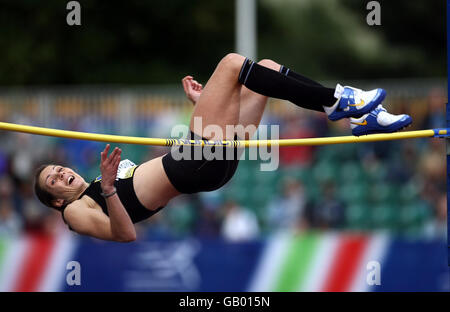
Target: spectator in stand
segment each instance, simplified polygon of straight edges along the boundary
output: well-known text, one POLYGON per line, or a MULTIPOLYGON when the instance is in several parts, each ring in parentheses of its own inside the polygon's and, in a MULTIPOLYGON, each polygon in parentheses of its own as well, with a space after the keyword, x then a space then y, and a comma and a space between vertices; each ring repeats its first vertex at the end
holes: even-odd
MULTIPOLYGON (((279 150, 280 160, 280 164, 283 166, 309 166, 312 162, 313 158, 314 146, 291 146, 289 147, 284 147, 279 150)), ((298 114, 288 118, 286 124, 282 127, 282 131, 280 134, 280 139, 308 138, 315 137, 316 135, 312 126, 308 121, 302 114, 298 114)))
POLYGON ((299 181, 291 178, 286 178, 283 182, 282 192, 269 203, 267 214, 267 222, 271 229, 278 230, 283 230, 296 231, 303 222, 302 217, 305 208, 306 200, 306 196, 303 184, 299 181))
POLYGON ((442 193, 437 200, 433 210, 433 217, 427 224, 425 228, 425 233, 428 237, 440 239, 446 239, 447 235, 447 198, 445 193, 442 193))
POLYGON ((432 88, 428 96, 428 112, 424 120, 422 127, 425 129, 444 128, 446 127, 445 120, 445 112, 447 100, 442 88, 432 88))
POLYGON ((422 193, 423 198, 429 202, 434 206, 436 206, 436 201, 442 193, 446 192, 446 182, 443 173, 446 172, 445 144, 446 143, 438 139, 430 139, 428 142, 428 146, 424 151, 419 162, 419 173, 423 182, 422 193))
POLYGON ((224 205, 225 214, 223 222, 221 231, 224 238, 226 240, 235 242, 252 240, 258 238, 260 230, 257 218, 254 213, 249 210, 239 206, 236 202, 229 200, 224 205))
POLYGON ((20 234, 22 229, 22 221, 20 217, 16 212, 14 208, 13 194, 14 190, 12 180, 7 176, 2 176, 0 179, 0 237, 5 236, 16 236, 20 234))
POLYGON ((342 228, 345 224, 345 210, 346 206, 336 195, 336 186, 334 180, 328 180, 322 184, 322 189, 321 194, 323 194, 322 198, 314 205, 309 205, 308 208, 307 215, 311 226, 317 228, 324 230, 331 229, 342 228))

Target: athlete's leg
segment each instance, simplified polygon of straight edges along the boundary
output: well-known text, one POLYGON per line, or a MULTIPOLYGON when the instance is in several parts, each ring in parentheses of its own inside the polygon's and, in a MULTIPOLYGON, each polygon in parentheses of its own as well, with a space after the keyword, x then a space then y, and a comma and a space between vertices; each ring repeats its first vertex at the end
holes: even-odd
MULTIPOLYGON (((237 54, 229 54, 221 60, 202 93, 198 101, 191 119, 191 131, 208 138, 217 139, 230 139, 234 138, 234 133, 226 131, 228 125, 235 126, 241 121, 243 126, 259 123, 268 97, 273 97, 288 100, 299 106, 326 112, 330 120, 336 120, 347 117, 359 117, 371 111, 383 101, 386 92, 380 88, 367 92, 350 87, 343 87, 339 85, 334 89, 324 87, 317 83, 312 84, 308 81, 303 81, 276 70, 278 64, 272 64, 267 67, 253 62, 237 54), (242 86, 241 84, 259 95, 252 94, 245 91, 242 95, 242 99, 250 106, 245 108, 243 114, 240 113, 242 86), (219 133, 204 133, 205 127, 216 125, 220 129, 219 133), (195 124, 195 117, 202 117, 202 125, 195 124), (255 107, 254 118, 250 118, 251 107, 255 107)), ((379 120, 378 125, 385 127, 379 120)))
POLYGON ((335 104, 337 100, 335 96, 335 89, 322 86, 318 84, 314 84, 296 79, 291 76, 253 62, 246 58, 239 76, 239 81, 249 89, 257 93, 270 97, 287 100, 303 108, 309 108, 323 111, 323 106, 330 107, 335 104))
MULTIPOLYGON (((264 112, 268 99, 268 97, 252 91, 246 87, 242 85, 240 100, 240 108, 239 123, 245 130, 245 139, 250 139, 253 135, 258 127, 264 112)), ((271 60, 265 59, 257 63, 261 65, 276 71, 280 70, 281 65, 271 60)))
MULTIPOLYGON (((249 126, 254 125, 253 130, 258 127, 268 99, 266 95, 252 91, 243 85, 238 81, 239 73, 242 73, 243 65, 245 58, 237 54, 231 53, 224 57, 219 63, 215 71, 207 83, 200 97, 195 106, 194 112, 191 119, 191 130, 196 133, 202 132, 204 137, 211 138, 210 133, 203 134, 203 129, 209 125, 218 125, 225 133, 227 125, 241 125, 251 133, 246 134, 246 138, 250 138, 253 134, 249 126), (195 117, 202 117, 202 129, 195 129, 195 117)), ((318 105, 311 105, 308 100, 303 97, 298 99, 295 98, 291 99, 298 106, 323 112, 323 105, 331 104, 337 100, 332 97, 333 89, 326 88, 314 81, 298 74, 269 59, 265 59, 257 63, 261 66, 268 69, 281 79, 285 79, 282 83, 291 93, 296 88, 306 93, 313 88, 312 94, 327 98, 318 105), (332 102, 328 101, 330 93, 332 98, 332 102)), ((273 84, 271 77, 267 78, 266 85, 273 84)), ((234 135, 233 133, 226 134, 228 139, 232 139, 234 135)), ((281 94, 274 97, 285 98, 281 94)), ((250 76, 250 83, 255 79, 250 76)), ((213 139, 221 139, 221 137, 217 136, 213 139)))
POLYGON ((322 86, 323 88, 323 85, 311 79, 300 74, 295 72, 289 68, 285 66, 281 65, 279 72, 285 75, 286 76, 290 77, 308 84, 316 86, 322 86))
MULTIPOLYGON (((243 86, 241 91, 239 124, 243 126, 246 130, 246 140, 252 137, 254 133, 254 129, 258 127, 262 117, 265 107, 267 103, 268 97, 255 92, 243 86)), ((270 59, 264 59, 258 62, 259 65, 280 73, 303 83, 311 86, 324 88, 324 86, 319 83, 296 72, 270 59)), ((313 105, 306 101, 297 101, 296 105, 306 109, 314 110, 320 112, 324 112, 323 105, 313 105)))
POLYGON ((239 73, 245 58, 237 54, 232 53, 227 55, 220 61, 205 87, 195 106, 191 119, 190 126, 191 131, 208 139, 220 140, 224 139, 234 140, 234 133, 226 133, 226 125, 237 125, 239 121, 241 85, 238 80, 239 73), (222 133, 210 133, 204 132, 205 127, 216 124, 222 131, 222 133), (201 125, 197 122, 199 117, 201 120, 201 125))
POLYGON ((293 73, 289 74, 289 70, 281 68, 281 73, 246 59, 240 72, 239 81, 249 89, 255 92, 266 96, 288 100, 298 106, 319 111, 325 111, 329 119, 333 121, 345 118, 350 118, 353 134, 358 135, 381 132, 395 132, 410 124, 413 120, 407 115, 394 115, 388 114, 381 104, 385 97, 386 93, 383 89, 376 89, 369 91, 365 91, 351 87, 343 87, 338 84, 335 89, 327 88, 309 79, 298 74, 293 73), (371 112, 374 112, 374 118, 369 118, 371 112))

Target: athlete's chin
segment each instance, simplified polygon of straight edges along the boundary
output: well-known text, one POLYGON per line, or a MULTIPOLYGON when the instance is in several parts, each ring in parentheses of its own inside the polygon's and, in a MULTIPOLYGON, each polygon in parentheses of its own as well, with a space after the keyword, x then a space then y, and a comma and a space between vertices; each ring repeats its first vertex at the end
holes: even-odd
POLYGON ((75 175, 75 178, 73 182, 77 184, 75 185, 81 186, 85 184, 85 180, 80 176, 79 175, 75 175))
POLYGON ((80 179, 76 178, 72 183, 73 188, 77 190, 80 190, 82 187, 84 183, 84 181, 80 179))

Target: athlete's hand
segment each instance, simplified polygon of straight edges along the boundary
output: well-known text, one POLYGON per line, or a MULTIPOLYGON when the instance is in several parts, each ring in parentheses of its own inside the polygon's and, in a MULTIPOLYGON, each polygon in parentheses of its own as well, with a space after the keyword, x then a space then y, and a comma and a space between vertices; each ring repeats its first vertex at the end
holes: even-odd
POLYGON ((201 84, 194 80, 192 76, 187 76, 182 79, 182 84, 187 97, 194 105, 198 100, 200 96, 203 89, 202 84, 201 84))
POLYGON ((108 153, 111 146, 108 143, 105 148, 101 153, 101 157, 100 170, 102 175, 101 186, 104 193, 109 194, 114 191, 114 182, 116 178, 117 174, 118 167, 121 160, 121 149, 116 147, 108 157, 108 153))

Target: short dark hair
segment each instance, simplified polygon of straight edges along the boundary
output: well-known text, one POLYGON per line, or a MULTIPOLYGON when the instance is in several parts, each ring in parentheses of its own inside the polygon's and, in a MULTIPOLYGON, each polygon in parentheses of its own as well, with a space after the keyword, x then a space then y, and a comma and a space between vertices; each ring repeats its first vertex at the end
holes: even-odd
POLYGON ((40 202, 49 207, 60 211, 63 207, 57 207, 52 204, 52 201, 56 199, 51 193, 42 188, 39 182, 39 178, 42 172, 46 167, 51 166, 50 164, 43 164, 36 169, 34 184, 34 190, 36 195, 40 202))

